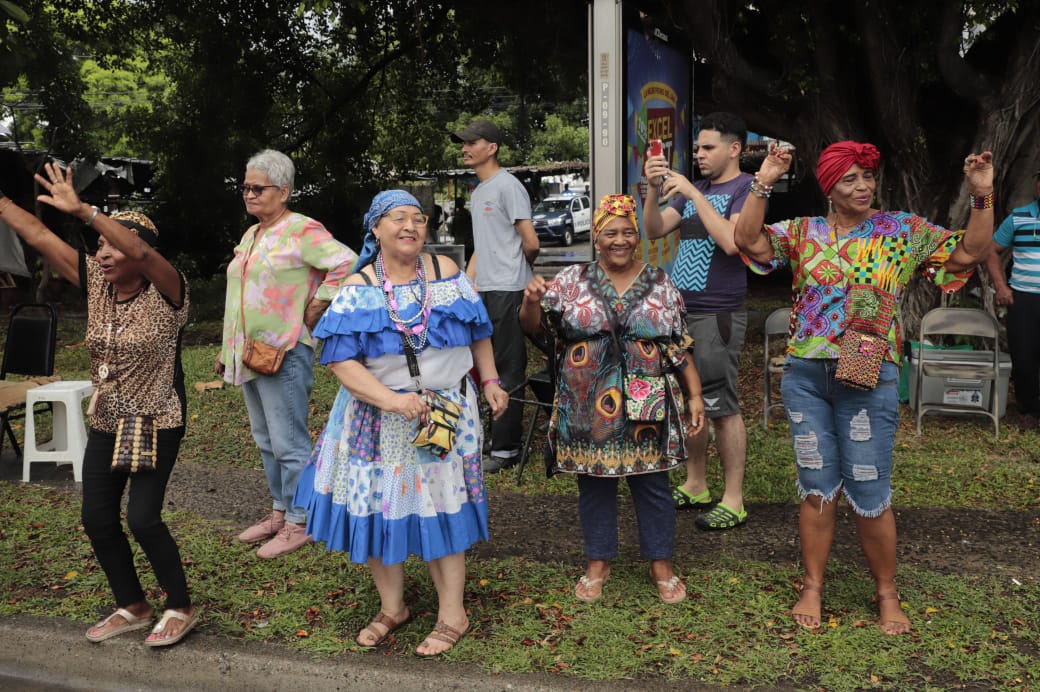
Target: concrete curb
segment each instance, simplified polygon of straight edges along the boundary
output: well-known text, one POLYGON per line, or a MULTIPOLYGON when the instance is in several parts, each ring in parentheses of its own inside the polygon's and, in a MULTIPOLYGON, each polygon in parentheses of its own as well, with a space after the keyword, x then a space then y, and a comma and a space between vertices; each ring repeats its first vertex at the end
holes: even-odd
MULTIPOLYGON (((424 690, 455 691, 514 690, 520 692, 588 689, 588 681, 539 675, 523 676, 490 674, 468 665, 454 665, 402 656, 385 656, 348 652, 322 660, 307 657, 280 645, 239 642, 194 631, 183 643, 162 650, 143 646, 144 633, 137 632, 93 645, 84 638, 85 624, 66 619, 18 616, 0 619, 0 688, 133 691, 193 690, 198 691, 351 690, 361 692, 380 690, 424 690)), ((595 683, 600 689, 631 689, 631 684, 595 683)))

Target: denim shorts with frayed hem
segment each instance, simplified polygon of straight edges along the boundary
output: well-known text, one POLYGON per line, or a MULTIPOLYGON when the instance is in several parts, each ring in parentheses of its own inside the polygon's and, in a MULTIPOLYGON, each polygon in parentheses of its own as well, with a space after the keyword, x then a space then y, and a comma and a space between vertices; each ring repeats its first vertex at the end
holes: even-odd
POLYGON ((801 496, 817 495, 828 501, 835 499, 839 491, 843 492, 856 514, 865 517, 877 517, 891 505, 891 476, 894 442, 898 421, 898 367, 889 360, 883 363, 877 387, 869 392, 846 387, 833 379, 838 364, 836 359, 806 359, 787 356, 781 391, 790 427, 798 473, 798 485, 801 496))

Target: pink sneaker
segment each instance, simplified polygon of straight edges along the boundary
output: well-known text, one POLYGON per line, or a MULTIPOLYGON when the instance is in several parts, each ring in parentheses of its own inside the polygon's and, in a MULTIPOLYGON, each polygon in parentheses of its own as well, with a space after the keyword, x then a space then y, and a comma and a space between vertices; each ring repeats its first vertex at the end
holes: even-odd
POLYGON ((285 525, 284 511, 273 511, 258 522, 248 528, 238 535, 237 540, 247 543, 253 543, 268 539, 276 535, 285 525))
POLYGON ((261 558, 273 558, 288 554, 313 541, 312 537, 306 533, 306 529, 304 525, 286 522, 276 536, 260 548, 257 552, 257 556, 261 558))

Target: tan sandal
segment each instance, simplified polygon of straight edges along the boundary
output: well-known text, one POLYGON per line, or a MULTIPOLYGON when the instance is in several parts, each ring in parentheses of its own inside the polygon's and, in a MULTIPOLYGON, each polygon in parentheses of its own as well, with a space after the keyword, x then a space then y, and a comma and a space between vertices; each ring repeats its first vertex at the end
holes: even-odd
POLYGON ((381 610, 366 627, 361 630, 355 639, 355 643, 359 646, 363 648, 369 649, 377 647, 381 644, 392 634, 397 630, 412 620, 411 612, 406 609, 405 616, 398 622, 381 610), (373 632, 377 637, 375 642, 370 644, 365 644, 360 641, 361 634, 367 630, 373 632), (381 625, 387 629, 381 636, 371 627, 374 625, 381 625))
POLYGON ((650 578, 656 586, 660 597, 663 602, 670 604, 682 603, 686 598, 687 593, 685 585, 679 577, 675 575, 665 580, 656 580, 651 572, 650 578))
POLYGON ((161 647, 173 645, 179 642, 190 633, 198 622, 201 611, 197 606, 190 615, 171 609, 165 610, 160 621, 153 629, 144 643, 149 647, 161 647), (175 635, 168 637, 162 637, 169 622, 175 619, 183 623, 182 629, 175 635))
POLYGON ((432 640, 448 643, 450 645, 445 649, 432 653, 420 653, 417 648, 414 654, 420 657, 428 658, 444 654, 453 649, 458 642, 470 632, 471 626, 467 624, 466 628, 462 631, 457 630, 443 622, 438 621, 433 630, 427 636, 423 643, 427 641, 432 640))
MULTIPOLYGON (((802 606, 802 596, 791 610, 792 616, 802 616, 816 620, 816 625, 805 624, 795 619, 796 624, 806 629, 813 630, 819 629, 822 625, 822 610, 821 606, 813 607, 802 606)), ((799 589, 799 593, 802 594, 807 591, 814 592, 820 595, 820 599, 822 603, 822 586, 809 583, 802 583, 799 589)))
POLYGON ((148 628, 154 618, 154 610, 146 616, 137 616, 125 608, 120 608, 90 628, 85 635, 89 641, 97 643, 125 633, 148 628), (115 626, 106 632, 100 633, 116 616, 123 618, 125 624, 115 626))
POLYGON ((878 604, 880 617, 879 626, 884 633, 890 635, 904 634, 910 632, 912 625, 911 621, 902 609, 899 593, 890 593, 888 594, 877 594, 876 599, 878 604), (895 600, 898 612, 897 614, 890 614, 886 619, 884 613, 884 601, 895 600), (905 630, 901 627, 905 625, 905 630))
POLYGON ((602 577, 596 578, 590 578, 584 574, 575 585, 574 592, 575 598, 583 602, 589 603, 594 602, 602 596, 602 587, 610 578, 609 568, 602 577))

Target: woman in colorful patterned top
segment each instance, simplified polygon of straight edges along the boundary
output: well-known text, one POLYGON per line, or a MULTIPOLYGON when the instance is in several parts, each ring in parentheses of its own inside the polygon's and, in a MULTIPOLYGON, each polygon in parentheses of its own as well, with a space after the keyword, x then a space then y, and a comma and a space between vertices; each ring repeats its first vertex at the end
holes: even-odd
POLYGON ((121 521, 122 499, 129 485, 126 515, 128 528, 146 555, 166 596, 164 614, 144 642, 153 648, 177 643, 195 626, 200 613, 192 604, 177 544, 161 517, 165 493, 184 433, 186 401, 180 355, 181 332, 188 319, 188 288, 183 276, 156 250, 158 231, 145 214, 129 211, 107 215, 81 201, 75 191, 71 167, 63 175, 57 165, 47 163, 36 179, 49 193, 37 199, 75 217, 101 234, 94 256, 72 248, 34 217, 0 195, 0 213, 5 221, 66 280, 80 287, 87 300, 86 344, 89 352, 94 393, 90 407, 90 424, 82 471, 82 523, 115 597, 117 610, 90 628, 85 635, 92 643, 150 627, 155 615, 140 582, 132 550, 121 521), (120 419, 138 415, 152 416, 156 432, 156 469, 150 473, 118 473, 111 469, 120 419))
POLYGON ((508 395, 500 385, 490 342, 491 321, 471 282, 450 259, 422 253, 428 221, 419 202, 404 190, 389 190, 376 195, 364 220, 367 233, 357 273, 349 277, 315 330, 324 341, 322 358, 343 384, 300 485, 297 501, 309 509, 308 531, 331 550, 348 551, 353 562, 369 564, 380 599, 380 612, 355 638, 364 649, 378 646, 412 617, 404 598, 404 561, 413 553, 426 562, 440 600, 435 628, 415 650, 419 656, 434 656, 451 649, 470 627, 464 606, 465 552, 477 540, 487 540, 487 503, 481 468, 482 435, 477 388, 468 375, 475 364, 493 414, 497 419, 508 405, 508 395), (435 391, 461 407, 453 448, 437 450, 412 444, 422 417, 431 412, 423 391, 435 391))
POLYGON ((260 558, 274 558, 292 552, 311 541, 305 530, 306 510, 292 502, 312 445, 308 425, 309 398, 313 385, 313 365, 316 340, 311 331, 342 281, 349 275, 356 261, 356 253, 334 239, 320 222, 288 209, 295 173, 291 159, 279 152, 265 149, 249 159, 241 189, 247 213, 259 220, 243 236, 228 267, 223 342, 216 368, 229 383, 242 386, 254 439, 259 448, 273 502, 272 512, 237 536, 240 541, 251 543, 269 540, 256 552, 260 558), (262 375, 243 365, 243 347, 245 336, 287 350, 281 368, 274 375, 262 375))
POLYGON ((855 513, 861 544, 874 579, 882 631, 888 634, 907 633, 911 627, 896 590, 896 527, 891 505, 890 475, 898 412, 897 378, 902 343, 896 312, 901 292, 916 272, 921 271, 945 292, 959 289, 989 250, 993 231, 992 158, 989 152, 967 156, 964 166, 965 182, 971 193, 972 208, 966 231, 953 232, 910 213, 878 210, 872 206, 880 157, 874 145, 845 141, 826 147, 819 159, 816 176, 831 205, 827 216, 801 217, 763 227, 766 197, 791 164, 791 153, 774 146, 762 165, 736 227, 736 242, 752 270, 762 274, 788 264, 793 272, 794 303, 782 391, 795 452, 801 505, 799 527, 805 573, 793 617, 798 624, 811 630, 820 626, 824 574, 835 530, 838 494, 843 493, 855 513), (868 367, 847 368, 847 363, 867 361, 872 354, 877 384, 861 380, 868 367))
POLYGON ((549 428, 549 441, 556 454, 555 470, 576 474, 587 568, 575 587, 575 597, 586 602, 597 601, 610 574, 609 561, 617 555, 617 479, 626 477, 638 518, 641 554, 650 561, 650 576, 665 603, 683 602, 687 589, 672 567, 676 507, 669 488, 668 471, 685 460, 684 392, 692 431, 699 431, 705 420, 700 381, 693 362, 680 293, 663 270, 634 259, 640 236, 633 197, 626 195, 608 195, 601 200, 593 220, 593 237, 599 260, 563 269, 550 283, 535 275, 526 288, 519 316, 525 332, 535 337, 549 330, 560 354, 556 383, 556 404, 549 428))

